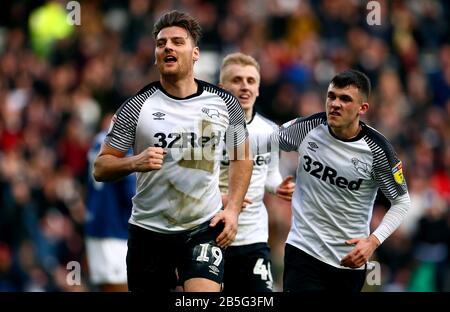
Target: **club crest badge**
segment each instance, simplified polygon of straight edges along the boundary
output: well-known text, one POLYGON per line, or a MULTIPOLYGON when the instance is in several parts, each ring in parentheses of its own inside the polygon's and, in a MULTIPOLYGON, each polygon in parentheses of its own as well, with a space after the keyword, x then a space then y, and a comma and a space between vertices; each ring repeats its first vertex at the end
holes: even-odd
POLYGON ((364 174, 367 174, 369 170, 369 165, 356 158, 352 158, 351 161, 357 171, 364 174))
POLYGON ((218 118, 220 117, 219 112, 217 109, 212 109, 204 107, 201 109, 202 113, 206 114, 209 118, 217 117, 218 118))

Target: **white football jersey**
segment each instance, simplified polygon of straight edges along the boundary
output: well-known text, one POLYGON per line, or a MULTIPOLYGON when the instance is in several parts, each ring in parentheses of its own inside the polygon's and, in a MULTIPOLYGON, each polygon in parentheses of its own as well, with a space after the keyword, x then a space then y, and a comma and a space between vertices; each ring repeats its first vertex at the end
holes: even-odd
MULTIPOLYGON (((268 241, 268 216, 266 208, 263 201, 265 191, 275 193, 276 187, 281 183, 282 178, 278 168, 279 160, 279 156, 278 151, 271 151, 267 142, 270 142, 270 137, 274 130, 279 129, 277 125, 267 119, 256 113, 252 119, 247 125, 252 152, 253 160, 253 170, 248 190, 245 197, 249 198, 253 203, 249 205, 241 211, 238 221, 238 231, 232 246, 239 246, 268 241)), ((222 193, 228 193, 228 171, 229 161, 224 149, 224 159, 221 163, 220 178, 220 188, 222 193)))
POLYGON ((167 152, 161 169, 147 172, 137 172, 137 190, 133 200, 133 207, 130 223, 161 233, 169 233, 180 232, 194 227, 212 218, 222 208, 220 191, 218 185, 220 165, 225 135, 227 146, 233 147, 243 144, 248 135, 243 111, 237 99, 226 91, 203 81, 197 80, 198 88, 197 93, 185 98, 176 98, 166 93, 159 82, 153 82, 125 102, 113 118, 105 143, 121 151, 127 151, 131 146, 135 154, 139 154, 149 146, 163 147, 167 152))
POLYGON ((325 112, 303 118, 299 118, 283 126, 275 137, 282 150, 299 152, 296 187, 293 198, 293 205, 292 223, 287 242, 314 257, 335 267, 344 268, 340 264, 341 259, 355 247, 346 245, 346 239, 368 237, 373 205, 379 187, 389 200, 394 201, 408 193, 400 162, 387 139, 374 129, 361 122, 362 130, 357 137, 345 141, 337 138, 331 133, 327 124, 325 112))

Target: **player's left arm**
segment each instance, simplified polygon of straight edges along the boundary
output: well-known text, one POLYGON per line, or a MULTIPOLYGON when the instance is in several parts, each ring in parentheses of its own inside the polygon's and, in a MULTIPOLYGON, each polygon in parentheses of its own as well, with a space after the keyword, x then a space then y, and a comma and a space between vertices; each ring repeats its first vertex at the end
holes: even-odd
POLYGON ((230 245, 234 241, 237 231, 238 217, 243 205, 244 197, 247 192, 253 169, 253 164, 250 147, 248 130, 246 125, 244 112, 236 97, 230 95, 229 101, 226 102, 229 115, 229 125, 226 131, 225 140, 227 151, 230 157, 227 205, 214 216, 209 225, 214 227, 219 221, 225 225, 223 230, 216 239, 216 241, 220 247, 224 248, 230 245))
POLYGON ((394 200, 391 200, 391 207, 385 215, 380 224, 374 232, 365 238, 353 238, 346 241, 345 243, 349 245, 355 245, 352 251, 341 260, 341 265, 347 267, 356 268, 360 267, 369 261, 374 252, 384 240, 392 234, 399 226, 405 217, 410 206, 410 199, 408 194, 400 196, 394 200))
POLYGON ((379 155, 374 161, 374 175, 383 193, 391 202, 391 206, 379 225, 372 234, 365 238, 353 238, 346 241, 346 244, 355 245, 352 251, 341 260, 341 265, 348 267, 355 268, 361 267, 369 260, 376 248, 398 228, 405 217, 410 207, 411 203, 407 187, 406 181, 403 176, 402 163, 397 157, 390 144, 385 144, 384 149, 385 153, 379 155))
POLYGON ((253 167, 253 162, 251 156, 249 142, 248 138, 246 138, 244 143, 239 146, 234 148, 232 152, 234 155, 233 159, 230 159, 227 203, 223 210, 219 211, 211 221, 210 226, 214 226, 220 221, 224 223, 224 228, 216 240, 219 246, 223 248, 228 246, 234 241, 237 231, 237 227, 238 217, 243 205, 245 195, 249 185, 253 167))

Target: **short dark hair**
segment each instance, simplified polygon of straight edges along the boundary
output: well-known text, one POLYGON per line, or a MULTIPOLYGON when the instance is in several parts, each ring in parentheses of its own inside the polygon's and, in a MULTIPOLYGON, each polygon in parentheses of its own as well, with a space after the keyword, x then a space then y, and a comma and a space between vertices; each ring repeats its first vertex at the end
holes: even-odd
POLYGON ((343 88, 352 85, 359 89, 359 92, 363 95, 363 99, 367 101, 370 95, 371 91, 371 83, 369 78, 363 73, 359 71, 353 69, 349 69, 339 73, 329 82, 338 88, 343 88))
POLYGON ((164 28, 173 26, 177 26, 185 29, 191 36, 194 42, 195 46, 197 46, 202 34, 202 30, 200 25, 197 20, 187 13, 182 12, 174 10, 166 13, 159 18, 154 24, 153 33, 154 38, 156 39, 159 32, 164 28))

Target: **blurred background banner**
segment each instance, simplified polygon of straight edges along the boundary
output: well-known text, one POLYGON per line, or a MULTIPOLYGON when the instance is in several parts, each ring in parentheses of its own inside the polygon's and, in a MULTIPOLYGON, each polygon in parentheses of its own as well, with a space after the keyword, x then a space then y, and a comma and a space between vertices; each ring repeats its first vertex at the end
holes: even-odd
MULTIPOLYGON (((124 101, 148 83, 159 78, 154 62, 153 22, 164 12, 175 9, 189 12, 200 21, 204 32, 200 45, 200 61, 195 65, 196 77, 217 84, 219 67, 224 54, 240 51, 254 56, 261 65, 261 87, 255 110, 280 124, 324 109, 324 91, 334 74, 348 68, 358 69, 368 74, 374 85, 370 112, 364 120, 387 136, 402 159, 412 201, 411 210, 402 226, 377 250, 373 260, 380 264, 381 283, 366 285, 364 291, 450 291, 449 251, 450 237, 450 5, 447 0, 350 1, 346 0, 221 0, 37 1, 0 1, 0 291, 97 291, 90 281, 85 249, 86 187, 89 174, 87 159, 88 150, 101 126, 102 117, 117 110, 124 101), (79 263, 79 283, 68 283, 68 274, 75 274, 66 266, 73 261, 79 263)), ((275 290, 281 291, 284 243, 290 224, 290 206, 274 197, 266 196, 270 218, 270 245, 272 250, 275 290)), ((377 226, 390 203, 380 194, 373 211, 372 226, 377 226)), ((282 153, 282 175, 295 174, 297 155, 282 153)))

